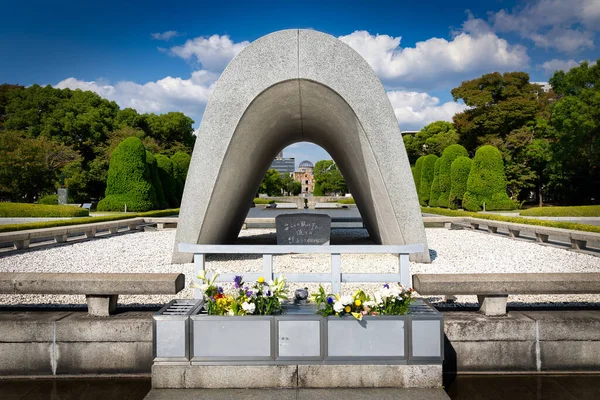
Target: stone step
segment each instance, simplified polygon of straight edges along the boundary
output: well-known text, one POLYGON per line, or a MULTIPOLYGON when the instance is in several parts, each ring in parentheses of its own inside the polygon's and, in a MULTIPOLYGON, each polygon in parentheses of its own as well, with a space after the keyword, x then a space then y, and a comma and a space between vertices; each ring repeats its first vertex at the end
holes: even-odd
POLYGON ((290 389, 286 390, 278 389, 152 389, 144 400, 201 400, 208 399, 212 400, 239 399, 284 400, 327 400, 332 399, 357 400, 361 399, 396 400, 449 400, 450 398, 443 389, 406 388, 402 389, 384 388, 371 388, 355 389, 334 388, 330 389, 290 389))

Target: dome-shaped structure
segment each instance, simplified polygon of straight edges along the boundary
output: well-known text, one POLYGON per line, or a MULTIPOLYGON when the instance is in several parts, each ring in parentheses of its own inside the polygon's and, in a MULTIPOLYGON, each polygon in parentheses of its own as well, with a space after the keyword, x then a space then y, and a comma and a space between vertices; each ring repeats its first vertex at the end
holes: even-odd
POLYGON ((301 168, 308 169, 306 168, 314 169, 314 167, 313 163, 307 160, 304 160, 299 164, 299 168, 303 169, 301 168))

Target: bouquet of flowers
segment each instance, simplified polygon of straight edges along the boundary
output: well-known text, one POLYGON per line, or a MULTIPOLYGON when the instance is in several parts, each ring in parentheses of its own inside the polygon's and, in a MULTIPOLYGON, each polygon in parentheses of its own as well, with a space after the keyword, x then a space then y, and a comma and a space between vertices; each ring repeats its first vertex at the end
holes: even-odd
POLYGON ((283 309, 281 301, 287 298, 287 288, 284 276, 282 276, 268 282, 262 277, 252 284, 245 283, 242 276, 235 276, 233 281, 235 289, 234 293, 225 293, 223 287, 214 285, 218 274, 207 276, 203 271, 197 278, 203 283, 200 285, 193 283, 192 287, 198 288, 203 292, 205 303, 205 309, 209 315, 271 315, 281 313, 283 309))
POLYGON ((313 295, 313 299, 317 305, 317 314, 324 316, 336 315, 341 317, 345 315, 351 315, 358 320, 362 320, 363 315, 402 315, 408 312, 410 303, 413 301, 412 295, 414 291, 406 288, 399 284, 392 287, 386 283, 381 290, 375 292, 373 296, 367 295, 363 290, 358 290, 352 295, 327 294, 321 285, 318 292, 313 295))

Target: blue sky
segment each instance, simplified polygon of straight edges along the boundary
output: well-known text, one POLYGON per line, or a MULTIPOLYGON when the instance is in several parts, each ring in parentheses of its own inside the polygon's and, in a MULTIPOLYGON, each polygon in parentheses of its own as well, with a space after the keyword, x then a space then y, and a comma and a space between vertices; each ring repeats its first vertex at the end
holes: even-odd
MULTIPOLYGON (((124 107, 132 107, 144 112, 182 111, 194 119, 198 128, 213 85, 226 64, 250 42, 273 31, 291 28, 309 28, 319 30, 340 38, 360 53, 369 62, 384 84, 402 130, 416 130, 431 122, 441 119, 449 120, 465 106, 452 101, 450 90, 466 80, 494 71, 527 71, 534 81, 546 81, 556 69, 568 69, 583 60, 594 60, 600 56, 597 43, 600 26, 600 0, 463 1, 415 1, 372 2, 362 1, 289 1, 169 2, 161 1, 127 2, 105 1, 101 3, 57 1, 24 1, 1 4, 3 16, 0 26, 0 81, 28 85, 35 83, 92 90, 124 107)), ((314 162, 328 156, 313 144, 295 144, 283 152, 296 158, 297 163, 307 158, 314 162)))

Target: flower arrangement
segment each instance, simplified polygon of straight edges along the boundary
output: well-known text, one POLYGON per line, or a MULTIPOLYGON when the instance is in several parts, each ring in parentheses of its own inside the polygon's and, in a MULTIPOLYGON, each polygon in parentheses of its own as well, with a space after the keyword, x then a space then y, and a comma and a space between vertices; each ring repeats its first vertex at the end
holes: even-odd
POLYGON ((281 300, 287 299, 287 288, 284 276, 279 277, 272 281, 268 282, 262 277, 252 284, 245 283, 242 276, 235 276, 233 281, 235 289, 234 293, 225 293, 224 287, 215 285, 218 274, 214 274, 208 277, 203 271, 197 278, 203 283, 199 285, 193 282, 192 287, 200 289, 204 296, 206 312, 210 315, 269 315, 278 314, 283 311, 281 300))
POLYGON ((358 320, 362 320, 363 315, 402 315, 408 312, 410 303, 415 299, 411 298, 414 291, 412 288, 406 288, 399 284, 391 286, 386 284, 372 296, 367 295, 364 291, 358 290, 352 295, 345 295, 343 296, 326 293, 322 286, 319 287, 318 293, 313 294, 313 299, 317 306, 317 313, 325 317, 334 315, 338 316, 351 315, 358 320))

